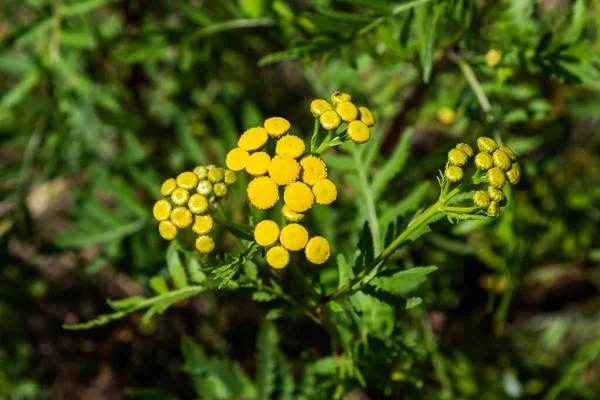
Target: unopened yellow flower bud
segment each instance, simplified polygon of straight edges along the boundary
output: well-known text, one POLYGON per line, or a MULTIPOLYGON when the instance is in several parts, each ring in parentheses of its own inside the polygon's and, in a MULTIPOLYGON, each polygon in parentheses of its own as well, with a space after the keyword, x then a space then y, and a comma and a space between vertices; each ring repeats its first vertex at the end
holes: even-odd
POLYGON ((286 187, 284 193, 284 201, 294 212, 303 213, 312 207, 314 200, 314 195, 311 189, 305 183, 301 182, 294 182, 286 187))
POLYGON ((468 161, 468 157, 466 153, 465 154, 462 150, 455 148, 451 149, 448 153, 448 161, 449 161, 451 165, 462 167, 468 161))
POLYGON ((497 143, 492 139, 487 137, 479 137, 477 140, 477 144, 480 151, 483 152, 490 153, 490 154, 494 152, 498 147, 497 143))
POLYGON ((302 158, 300 162, 301 169, 300 176, 303 182, 309 185, 313 185, 320 180, 327 178, 327 170, 326 165, 320 158, 310 155, 302 158))
POLYGON ((324 113, 328 111, 332 111, 333 109, 330 103, 322 99, 316 99, 311 102, 310 109, 311 112, 315 118, 318 117, 324 113))
POLYGON ((287 135, 278 140, 275 151, 277 155, 286 156, 296 158, 303 154, 305 150, 305 145, 304 141, 300 138, 296 136, 292 135, 287 135))
POLYGON ((348 101, 349 102, 344 102, 338 103, 336 107, 336 111, 340 117, 344 122, 348 122, 356 120, 358 117, 358 110, 356 106, 352 103, 348 101))
POLYGON ((208 201, 205 196, 200 194, 196 193, 192 195, 188 201, 187 205, 189 210, 194 214, 202 214, 207 210, 208 206, 208 201))
POLYGON ((296 223, 293 223, 286 226, 281 230, 280 237, 280 242, 282 246, 291 251, 298 251, 304 249, 308 241, 309 237, 307 230, 303 226, 296 223))
POLYGON ((248 198, 253 205, 260 209, 267 209, 272 207, 279 199, 279 193, 277 185, 274 180, 269 177, 263 176, 254 179, 249 183, 247 190, 248 198))
POLYGON ((215 247, 215 243, 212 237, 203 235, 204 236, 199 236, 196 240, 195 245, 197 250, 202 253, 207 254, 213 251, 215 247))
POLYGON ((327 130, 332 130, 338 128, 342 121, 340 117, 335 111, 331 110, 332 111, 327 111, 320 115, 319 120, 322 127, 327 130))
POLYGON ((487 153, 483 152, 476 154, 474 162, 477 168, 481 170, 485 171, 493 167, 493 159, 491 155, 487 153))
POLYGON ((224 176, 224 182, 226 185, 230 185, 234 184, 237 180, 237 176, 235 172, 231 170, 226 170, 224 176))
POLYGON ((171 195, 176 188, 177 190, 177 184, 175 179, 171 178, 167 179, 161 186, 161 195, 165 196, 166 197, 171 195))
POLYGON ((181 188, 188 190, 195 188, 198 182, 198 177, 192 172, 187 171, 189 172, 184 172, 178 175, 177 180, 176 178, 177 185, 181 188))
POLYGON ((504 192, 500 189, 498 189, 490 185, 489 187, 488 185, 488 194, 491 200, 492 200, 499 203, 505 200, 505 196, 504 192))
POLYGON ((183 207, 176 207, 171 213, 170 218, 171 222, 178 228, 185 228, 191 225, 193 220, 192 213, 187 208, 183 207))
POLYGON ((227 193, 228 190, 226 184, 222 182, 221 182, 214 184, 213 189, 214 194, 218 197, 224 197, 227 193))
POLYGON ((500 212, 500 207, 498 203, 494 201, 491 201, 490 204, 487 209, 487 215, 494 218, 499 216, 500 212))
POLYGON ((213 165, 209 165, 208 170, 207 177, 210 182, 215 183, 222 182, 224 178, 224 171, 223 169, 213 165))
POLYGON ((515 161, 517 160, 517 156, 514 152, 513 150, 506 146, 503 145, 499 147, 499 150, 501 150, 507 154, 511 160, 511 161, 515 161))
POLYGON ((501 189, 506 183, 506 175, 503 170, 497 167, 493 167, 487 171, 487 174, 489 185, 494 187, 498 189, 501 189))
POLYGON ((515 185, 520 182, 521 176, 521 171, 520 164, 517 162, 513 162, 510 169, 506 171, 506 175, 508 179, 511 184, 515 185))
POLYGON ((480 208, 484 208, 488 207, 490 203, 490 198, 489 196, 486 192, 479 190, 474 193, 473 199, 474 205, 480 208))
MULTIPOLYGON (((239 147, 247 151, 252 151, 257 150, 263 147, 266 143, 268 139, 268 134, 265 128, 261 127, 256 127, 248 129, 244 132, 238 141, 238 147, 239 147)), ((231 169, 233 168, 227 166, 231 169)))
POLYGON ((507 170, 511 167, 511 161, 509 156, 503 151, 499 149, 492 154, 493 161, 495 166, 500 168, 501 169, 506 171, 507 170))
POLYGON ((172 240, 176 237, 178 230, 178 228, 170 221, 161 221, 159 225, 159 233, 162 238, 166 240, 172 240))
POLYGON ((199 215, 195 217, 194 223, 192 227, 193 232, 199 235, 205 235, 209 233, 213 229, 214 223, 213 218, 209 215, 199 215))
POLYGON ((337 106, 340 103, 345 102, 349 102, 353 99, 352 98, 349 94, 340 92, 341 91, 335 91, 331 96, 331 100, 333 104, 337 106))
POLYGON ((171 211, 172 211, 172 205, 166 200, 163 199, 156 202, 153 208, 153 214, 154 218, 158 221, 163 221, 169 219, 171 211))
POLYGON ((374 115, 371 110, 365 107, 360 107, 358 108, 359 112, 359 119, 369 127, 373 127, 376 123, 376 120, 374 115))
POLYGON ((250 155, 246 150, 239 148, 234 148, 227 154, 226 161, 227 166, 230 170, 238 172, 243 170, 250 155))
POLYGON ((278 227, 277 223, 271 220, 263 220, 256 225, 254 232, 254 236, 255 240, 260 246, 269 247, 276 243, 279 238, 280 232, 279 225, 278 227))
POLYGON ((269 249, 266 254, 266 259, 268 264, 272 267, 277 269, 281 269, 286 267, 289 263, 290 259, 290 255, 289 251, 282 246, 276 246, 269 249))
POLYGON ((469 158, 472 157, 474 153, 472 147, 469 145, 465 143, 460 143, 456 145, 456 148, 463 151, 469 158))
POLYGON ((190 195, 188 191, 182 188, 176 188, 171 195, 171 197, 172 201, 177 205, 182 206, 186 204, 188 202, 190 195))
POLYGON ((264 151, 260 151, 252 154, 247 160, 245 170, 251 175, 258 176, 266 174, 268 170, 271 161, 271 157, 264 151))
POLYGON ((485 61, 488 66, 492 68, 496 67, 497 66, 501 63, 502 59, 502 53, 499 51, 495 49, 491 49, 486 53, 485 57, 485 61))
POLYGON ((314 264, 319 265, 323 264, 329 259, 331 251, 330 245, 328 241, 324 238, 320 236, 317 236, 310 239, 307 244, 305 250, 305 255, 308 261, 314 264))
POLYGON ((455 111, 448 107, 440 107, 437 112, 437 116, 440 121, 441 122, 448 125, 454 123, 456 119, 456 115, 455 111))
POLYGON ((193 173, 197 176, 199 180, 202 180, 207 178, 208 170, 205 166, 196 166, 193 171, 193 173))
POLYGON ((264 123, 264 127, 268 134, 272 137, 277 138, 282 136, 290 130, 291 126, 290 122, 284 118, 280 117, 274 117, 267 119, 264 123))
POLYGON ((200 181, 197 187, 197 192, 205 196, 209 196, 213 191, 213 184, 208 180, 202 180, 204 181, 200 181))
POLYGON ((460 181, 463 177, 463 169, 457 166, 448 166, 446 169, 444 174, 447 179, 451 182, 456 182, 460 181))
POLYGON ((319 204, 324 205, 328 205, 334 202, 337 198, 337 189, 335 185, 331 180, 327 179, 322 179, 315 184, 312 189, 315 197, 315 201, 319 204))
POLYGON ((282 214, 288 221, 293 222, 297 222, 303 219, 304 215, 303 213, 299 213, 295 212, 286 204, 284 204, 282 208, 282 214))
POLYGON ((367 142, 371 136, 370 129, 363 121, 354 121, 350 122, 348 126, 347 133, 351 140, 357 143, 361 144, 367 142))

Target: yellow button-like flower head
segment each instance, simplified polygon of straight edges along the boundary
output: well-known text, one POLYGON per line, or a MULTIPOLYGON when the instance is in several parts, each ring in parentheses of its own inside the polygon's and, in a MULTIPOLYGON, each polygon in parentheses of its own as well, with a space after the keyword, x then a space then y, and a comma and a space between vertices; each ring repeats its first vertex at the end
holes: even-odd
POLYGON ((476 154, 474 162, 477 168, 481 170, 485 171, 493 167, 493 159, 491 155, 487 153, 483 152, 476 154))
POLYGON ((315 197, 315 201, 319 204, 324 205, 328 205, 334 202, 337 198, 337 189, 335 185, 330 179, 324 179, 319 181, 314 185, 312 189, 315 197))
POLYGON ((349 102, 342 102, 337 104, 336 111, 340 117, 344 122, 348 122, 356 120, 358 117, 358 109, 353 103, 349 102))
POLYGON ((279 200, 279 193, 277 185, 273 179, 265 176, 253 179, 249 184, 247 190, 248 198, 253 205, 260 209, 267 209, 273 206, 279 200))
POLYGON ((503 145, 499 147, 499 150, 501 150, 507 154, 511 160, 512 161, 516 161, 517 159, 517 157, 513 150, 506 146, 503 145))
POLYGON ((280 237, 280 242, 282 246, 291 251, 298 251, 304 248, 307 244, 309 237, 307 230, 303 226, 296 223, 293 223, 286 226, 281 230, 280 237))
POLYGON ((183 207, 176 207, 171 213, 170 218, 171 222, 178 228, 185 228, 191 225, 193 220, 193 216, 191 212, 187 208, 183 207))
POLYGON ((190 211, 194 214, 201 214, 205 212, 208 207, 208 201, 205 196, 197 193, 191 196, 187 204, 190 211))
POLYGON ((336 105, 342 102, 349 102, 353 99, 352 98, 349 94, 338 91, 335 91, 331 96, 331 100, 334 105, 336 105))
POLYGON ((276 222, 269 220, 264 220, 256 225, 254 232, 254 236, 255 240, 260 246, 269 247, 276 243, 279 238, 280 230, 276 222))
POLYGON ((498 203, 494 201, 491 201, 489 207, 488 205, 487 214, 490 217, 498 217, 500 213, 500 207, 498 203))
POLYGON ((268 119, 264 123, 264 127, 268 134, 272 137, 278 138, 285 134, 291 129, 291 125, 287 119, 280 117, 273 117, 268 119))
POLYGON ((208 170, 207 177, 210 182, 215 183, 222 182, 224 178, 224 170, 221 168, 214 165, 210 165, 209 167, 208 165, 208 170))
POLYGON ((173 240, 176 236, 178 231, 178 227, 174 226, 172 222, 168 221, 161 221, 159 225, 159 233, 162 238, 166 240, 173 240))
POLYGON ((176 188, 171 195, 171 197, 172 201, 177 205, 181 206, 185 205, 188 201, 190 196, 189 192, 185 189, 181 188, 176 188))
POLYGON ((463 177, 463 169, 457 166, 448 166, 446 169, 444 174, 447 179, 451 182, 456 182, 460 181, 463 177))
POLYGON ((371 110, 365 107, 359 107, 358 109, 359 113, 359 117, 361 121, 367 125, 368 127, 372 127, 376 124, 376 120, 374 115, 371 110))
POLYGON ((271 157, 265 152, 262 151, 253 153, 248 159, 246 163, 246 172, 252 175, 257 176, 263 175, 267 173, 271 159, 271 157))
POLYGON ((332 130, 338 128, 342 121, 340 117, 335 111, 331 110, 332 111, 327 111, 320 115, 319 120, 322 127, 327 130, 332 130))
POLYGON ((177 190, 177 184, 175 179, 171 178, 167 179, 161 186, 161 195, 165 196, 166 197, 171 195, 176 188, 177 190))
POLYGON ((281 269, 286 267, 289 263, 290 259, 290 254, 288 250, 281 246, 276 246, 269 249, 266 254, 266 259, 268 264, 272 267, 277 269, 281 269))
POLYGON ((229 169, 237 172, 242 171, 245 167, 247 160, 249 157, 249 153, 245 150, 238 147, 231 150, 227 155, 226 160, 226 164, 229 169))
POLYGON ((204 181, 200 181, 197 187, 197 192, 205 196, 209 196, 213 191, 213 184, 208 180, 202 180, 204 181))
POLYGON ((520 164, 517 162, 513 162, 510 169, 506 171, 506 175, 508 179, 511 184, 515 185, 520 182, 521 176, 521 171, 520 164))
POLYGON ((327 170, 326 165, 320 158, 310 155, 303 158, 300 162, 301 169, 300 176, 303 182, 309 185, 313 185, 319 181, 323 179, 327 178, 327 170))
POLYGON ((489 185, 494 187, 498 189, 500 189, 506 184, 506 180, 507 180, 505 172, 501 169, 497 167, 493 167, 487 171, 487 174, 489 185))
POLYGON ((314 195, 309 186, 302 182, 294 182, 286 187, 284 193, 284 199, 285 203, 289 206, 292 211, 299 213, 303 213, 312 207, 314 200, 314 195))
POLYGON ((314 264, 320 265, 325 263, 329 259, 331 251, 330 245, 326 238, 319 236, 317 236, 310 239, 307 244, 305 250, 305 254, 308 261, 314 264))
POLYGON ((438 109, 437 113, 437 117, 443 124, 447 124, 448 125, 454 123, 456 119, 456 112, 452 109, 448 107, 442 107, 438 109))
POLYGON ((166 200, 163 199, 156 202, 153 208, 153 214, 154 218, 158 221, 163 221, 169 219, 171 211, 172 211, 172 205, 166 200))
POLYGON ((463 151, 469 158, 472 157, 474 153, 472 147, 469 145, 465 143, 460 143, 456 145, 456 148, 463 151))
POLYGON ((295 212, 286 204, 284 204, 282 208, 282 214, 288 221, 293 222, 297 222, 303 219, 304 215, 303 213, 299 213, 295 212))
POLYGON ((511 161, 509 156, 503 151, 499 149, 492 154, 493 161, 495 166, 500 168, 506 171, 506 170, 510 169, 511 165, 511 161))
POLYGON ((194 223, 192 227, 193 232, 199 235, 205 235, 209 233, 212 229, 214 225, 214 219, 209 215, 200 215, 195 217, 194 223))
POLYGON ((488 194, 491 200, 499 203, 505 200, 505 196, 504 192, 500 189, 498 189, 490 185, 489 187, 488 185, 488 194))
POLYGON ((465 165, 468 160, 468 155, 461 150, 456 148, 453 149, 451 149, 448 153, 448 161, 453 165, 461 167, 461 166, 465 165))
POLYGON ((369 127, 361 121, 351 121, 348 126, 347 133, 351 140, 357 143, 361 144, 366 142, 370 139, 371 135, 369 127))
POLYGON ((315 118, 318 117, 324 113, 333 110, 333 109, 330 103, 322 99, 316 99, 311 102, 310 109, 311 112, 315 118))
POLYGON ((238 147, 239 147, 247 151, 252 151, 257 150, 263 147, 266 143, 268 139, 268 134, 265 128, 259 127, 249 129, 243 133, 238 142, 238 147))
POLYGON ((270 163, 268 170, 269 175, 277 185, 287 185, 297 180, 300 172, 300 166, 296 160, 288 156, 275 156, 270 163))
POLYGON ((303 154, 305 150, 305 145, 304 141, 300 138, 296 136, 292 135, 288 135, 283 137, 277 142, 276 149, 276 155, 287 156, 294 158, 296 158, 303 154))
POLYGON ((224 182, 226 185, 230 185, 234 184, 237 180, 237 176, 235 172, 231 170, 226 170, 224 176, 224 182))
POLYGON ((491 49, 486 53, 485 57, 485 61, 488 66, 492 68, 493 68, 500 64, 502 60, 502 53, 499 51, 495 49, 491 49))
POLYGON ((208 170, 205 166, 196 166, 193 171, 193 173, 197 176, 199 180, 202 180, 207 178, 208 170))
POLYGON ((197 238, 195 244, 196 248, 199 252, 207 254, 213 251, 215 247, 214 239, 209 236, 202 235, 197 238))
POLYGON ((190 190, 196 187, 198 183, 198 177, 192 172, 187 171, 189 172, 184 172, 178 175, 176 181, 178 186, 181 188, 185 189, 190 190))
POLYGON ((484 208, 488 207, 490 203, 490 198, 489 196, 486 192, 479 190, 474 193, 473 199, 474 205, 480 208, 484 208))
POLYGON ((222 182, 221 182, 214 184, 213 189, 215 196, 220 197, 224 197, 227 193, 228 189, 226 184, 222 182))
POLYGON ((497 143, 492 139, 487 137, 479 137, 477 140, 477 144, 480 151, 483 152, 490 153, 490 154, 494 152, 498 147, 497 143))

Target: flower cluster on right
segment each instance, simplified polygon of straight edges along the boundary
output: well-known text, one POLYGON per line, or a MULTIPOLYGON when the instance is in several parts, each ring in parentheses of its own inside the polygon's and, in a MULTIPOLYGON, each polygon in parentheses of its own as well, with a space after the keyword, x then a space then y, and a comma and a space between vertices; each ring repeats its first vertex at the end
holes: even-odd
MULTIPOLYGON (((474 193, 473 200, 474 206, 484 211, 490 217, 497 217, 500 213, 500 208, 506 205, 506 196, 502 189, 507 182, 515 186, 521 180, 521 169, 514 151, 505 146, 500 146, 492 139, 488 137, 480 137, 476 140, 479 151, 475 156, 474 163, 478 171, 475 176, 486 173, 474 183, 487 183, 487 190, 478 190, 474 193)), ((461 143, 448 152, 448 165, 444 172, 445 178, 452 182, 459 182, 463 177, 463 167, 473 155, 473 149, 467 144, 461 143)))

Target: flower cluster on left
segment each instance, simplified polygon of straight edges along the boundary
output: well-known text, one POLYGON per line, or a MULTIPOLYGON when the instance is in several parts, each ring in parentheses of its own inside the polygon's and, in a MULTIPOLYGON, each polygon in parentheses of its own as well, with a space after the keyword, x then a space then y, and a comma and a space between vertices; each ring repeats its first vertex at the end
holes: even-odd
POLYGON ((161 187, 161 194, 168 199, 157 200, 153 208, 153 216, 159 223, 159 234, 166 240, 172 240, 177 236, 179 229, 191 227, 192 231, 198 236, 195 242, 197 250, 203 253, 211 253, 215 247, 214 239, 208 235, 211 231, 214 225, 213 217, 208 214, 210 202, 215 202, 227 194, 227 187, 237 180, 235 172, 212 165, 198 166, 192 171, 183 172, 176 177, 167 179, 161 187))

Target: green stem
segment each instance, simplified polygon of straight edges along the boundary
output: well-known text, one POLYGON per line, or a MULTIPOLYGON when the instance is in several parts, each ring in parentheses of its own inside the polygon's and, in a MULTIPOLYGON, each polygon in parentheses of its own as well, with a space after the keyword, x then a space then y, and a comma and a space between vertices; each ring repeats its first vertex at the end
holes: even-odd
POLYGON ((316 150, 315 153, 320 155, 321 154, 328 149, 333 136, 333 130, 329 130, 326 137, 316 150))
POLYGON ((443 206, 440 211, 469 214, 479 209, 480 208, 475 206, 469 207, 461 207, 443 206))
POLYGON ((484 91, 475 75, 473 70, 470 65, 463 60, 457 55, 453 53, 449 53, 449 57, 452 61, 458 65, 467 80, 484 112, 489 113, 491 110, 491 106, 487 97, 484 91))
POLYGON ((319 130, 320 125, 319 118, 315 118, 315 120, 313 134, 311 138, 311 152, 315 152, 315 150, 317 146, 317 141, 319 130))
POLYGON ((379 222, 376 210, 375 203, 370 183, 369 183, 365 168, 363 168, 363 163, 359 151, 354 146, 353 151, 353 156, 359 181, 359 185, 362 191, 365 200, 369 224, 373 238, 374 251, 377 255, 381 250, 381 244, 379 222))
MULTIPOLYGON (((319 325, 321 325, 321 321, 317 315, 305 304, 292 296, 287 294, 283 292, 280 287, 276 288, 265 285, 259 288, 280 297, 286 301, 299 307, 304 310, 305 314, 310 317, 313 321, 319 325)), ((276 284, 272 279, 271 283, 276 284)))

